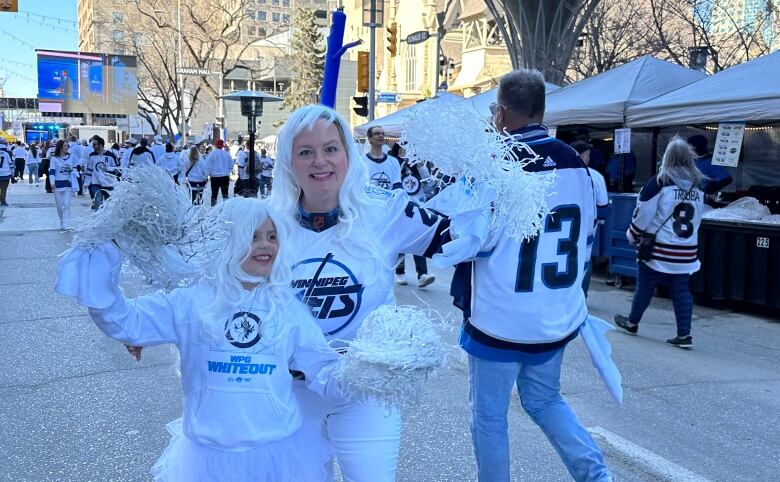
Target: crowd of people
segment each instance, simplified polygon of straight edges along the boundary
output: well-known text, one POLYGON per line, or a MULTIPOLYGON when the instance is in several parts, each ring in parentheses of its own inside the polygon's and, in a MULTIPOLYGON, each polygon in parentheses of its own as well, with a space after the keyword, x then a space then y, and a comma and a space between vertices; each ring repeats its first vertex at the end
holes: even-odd
MULTIPOLYGON (((424 206, 441 184, 430 165, 409 165, 399 142, 389 148, 382 127, 369 128, 366 154, 355 144, 347 121, 329 107, 314 105, 296 110, 280 130, 275 161, 264 149, 256 153, 255 173, 248 173, 247 145, 230 149, 219 139, 211 147, 202 142, 180 149, 157 138, 108 147, 100 137, 91 138, 91 150, 73 140, 33 148, 55 194, 63 228, 68 222, 70 197, 86 185, 97 209, 111 193, 126 166, 154 162, 191 190, 193 203, 200 203, 209 181, 213 206, 221 192, 232 235, 200 284, 127 301, 117 283, 122 256, 114 245, 72 249, 61 265, 57 291, 79 298, 103 332, 126 345, 139 358, 143 347, 172 342, 179 347, 185 404, 182 419, 168 425, 174 437, 152 471, 157 480, 219 480, 229 474, 232 480, 333 480, 333 459, 337 460, 344 481, 395 481, 401 435, 401 414, 377 400, 357 401, 344 397, 333 374, 334 366, 367 317, 381 305, 395 304, 394 283, 406 284, 403 255, 413 254, 419 288, 434 282, 425 261, 452 241, 449 218, 424 206), (101 280, 90 285, 109 292, 107 296, 84 295, 68 286, 84 286, 84 276, 101 280), (230 373, 247 369, 258 373, 239 388, 230 373), (233 199, 228 200, 229 175, 238 167, 233 199), (257 178, 258 192, 247 191, 250 174, 257 178), (236 364, 232 372, 216 368, 236 364)), ((516 240, 499 230, 455 268, 450 293, 464 315, 460 343, 468 358, 470 427, 480 482, 511 480, 507 417, 511 392, 516 385, 523 408, 545 434, 575 481, 611 481, 601 450, 561 395, 559 381, 567 343, 581 335, 608 387, 609 375, 600 363, 609 358, 604 322, 589 315, 586 303, 593 235, 608 206, 607 182, 593 163, 606 168, 585 136, 570 146, 551 136, 544 125, 545 85, 540 72, 519 69, 502 77, 491 111, 497 130, 526 144, 540 156, 524 168, 553 179, 542 229, 534 239, 516 240)), ((615 316, 617 327, 634 335, 657 284, 670 285, 679 328, 670 345, 690 349, 691 306, 687 277, 698 268, 695 242, 701 211, 703 173, 694 164, 695 154, 686 141, 677 138, 668 145, 660 171, 642 190, 627 238, 641 247, 653 233, 647 257, 640 256, 638 285, 630 317, 615 316)), ((0 148, 0 187, 12 165, 16 179, 30 159, 25 152, 21 162, 0 148)))
POLYGON ((0 206, 8 207, 7 197, 10 185, 26 181, 39 187, 42 182, 46 192, 54 194, 61 230, 70 229, 70 206, 73 195, 84 196, 86 192, 92 200, 92 209, 98 209, 121 179, 122 168, 146 164, 155 164, 167 171, 176 183, 187 185, 191 192, 193 203, 200 204, 207 182, 211 182, 211 205, 216 204, 220 191, 223 199, 227 199, 231 174, 238 176, 233 195, 249 196, 259 192, 261 197, 269 197, 272 189, 272 173, 274 161, 258 144, 255 151, 255 187, 251 190, 247 171, 248 157, 247 142, 232 141, 233 147, 229 149, 223 140, 217 139, 211 144, 205 140, 189 142, 181 146, 163 142, 162 136, 156 135, 153 140, 130 138, 122 145, 117 143, 107 146, 105 139, 97 135, 87 140, 79 140, 74 137, 26 145, 20 141, 11 144, 0 138, 0 206))

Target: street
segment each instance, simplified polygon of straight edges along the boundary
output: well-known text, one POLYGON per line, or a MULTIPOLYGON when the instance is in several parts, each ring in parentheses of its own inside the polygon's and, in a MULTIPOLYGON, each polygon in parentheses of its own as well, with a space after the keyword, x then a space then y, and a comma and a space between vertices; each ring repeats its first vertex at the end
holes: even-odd
MULTIPOLYGON (((174 365, 174 349, 168 346, 145 349, 140 364, 129 356, 122 345, 105 337, 93 324, 84 308, 52 291, 59 254, 67 248, 73 234, 59 231, 53 195, 26 184, 16 184, 9 189, 9 207, 0 212, 1 311, 0 316, 0 430, 3 456, 0 460, 0 481, 149 481, 149 470, 168 442, 165 424, 181 415, 181 397, 174 365)), ((622 372, 625 397, 623 408, 611 401, 579 338, 569 345, 563 367, 562 388, 565 397, 605 451, 606 461, 617 481, 780 481, 780 324, 775 318, 695 306, 692 333, 696 348, 688 352, 665 345, 664 340, 674 335, 674 316, 669 299, 655 298, 635 337, 616 332, 609 333, 614 358, 622 372)), ((468 380, 464 364, 446 370, 428 383, 416 410, 405 411, 398 480, 412 482, 465 481, 477 480, 468 427, 468 380)), ((570 481, 555 451, 522 410, 515 395, 509 412, 514 481, 570 481)), ((424 304, 451 316, 451 343, 456 343, 460 319, 448 296, 450 270, 433 270, 437 282, 422 290, 412 284, 395 288, 399 304, 424 304)), ((628 313, 632 292, 606 286, 603 277, 593 278, 589 301, 591 313, 610 321, 614 313, 628 313)), ((124 273, 122 283, 129 297, 146 290, 138 278, 124 273)), ((89 197, 73 197, 74 219, 89 213, 89 197)))

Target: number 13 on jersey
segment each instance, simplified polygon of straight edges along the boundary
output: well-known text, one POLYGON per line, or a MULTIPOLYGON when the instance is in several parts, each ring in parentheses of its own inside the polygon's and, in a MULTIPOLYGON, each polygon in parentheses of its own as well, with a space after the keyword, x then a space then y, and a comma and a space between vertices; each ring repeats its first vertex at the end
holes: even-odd
POLYGON ((515 292, 532 292, 537 268, 537 257, 541 236, 551 233, 562 232, 564 228, 564 224, 568 221, 568 231, 565 236, 557 238, 557 255, 565 256, 565 261, 542 262, 538 268, 541 269, 541 280, 548 289, 561 289, 571 287, 577 280, 579 266, 578 257, 578 243, 580 235, 581 221, 581 212, 578 205, 562 205, 552 209, 545 220, 542 232, 534 238, 522 242, 520 247, 516 281, 515 292))

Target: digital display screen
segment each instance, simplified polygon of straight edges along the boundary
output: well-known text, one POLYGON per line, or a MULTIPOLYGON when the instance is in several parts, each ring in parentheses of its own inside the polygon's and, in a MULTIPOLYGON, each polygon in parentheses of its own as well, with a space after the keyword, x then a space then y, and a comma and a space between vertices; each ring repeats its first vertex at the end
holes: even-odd
POLYGON ((37 50, 37 57, 39 110, 43 112, 56 113, 86 113, 134 115, 138 113, 137 88, 137 65, 135 56, 43 50, 37 50))

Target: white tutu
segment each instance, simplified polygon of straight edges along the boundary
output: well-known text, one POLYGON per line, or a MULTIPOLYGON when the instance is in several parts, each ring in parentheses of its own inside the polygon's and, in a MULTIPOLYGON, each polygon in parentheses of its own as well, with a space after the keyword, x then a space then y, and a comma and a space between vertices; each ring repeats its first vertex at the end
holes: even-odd
POLYGON ((332 459, 332 452, 327 442, 319 433, 306 431, 301 429, 285 439, 242 452, 226 451, 206 447, 186 437, 182 432, 182 419, 177 419, 167 424, 167 428, 172 436, 170 443, 151 470, 154 481, 175 482, 271 482, 286 481, 305 482, 326 480, 325 465, 332 459))

